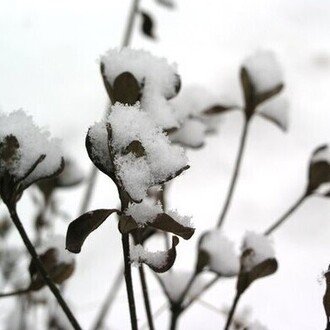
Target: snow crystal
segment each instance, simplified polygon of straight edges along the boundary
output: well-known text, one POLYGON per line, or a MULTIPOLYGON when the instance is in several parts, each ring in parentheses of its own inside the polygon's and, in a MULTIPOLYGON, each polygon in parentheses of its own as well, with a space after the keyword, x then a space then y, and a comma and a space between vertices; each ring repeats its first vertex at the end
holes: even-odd
POLYGON ((149 223, 151 222, 155 219, 157 215, 163 212, 162 206, 160 202, 156 202, 151 198, 145 197, 141 203, 130 203, 128 207, 125 212, 126 215, 129 215, 133 217, 136 222, 140 225, 145 225, 148 221, 149 223))
POLYGON ((16 158, 9 163, 0 160, 0 174, 7 170, 18 179, 23 178, 39 158, 42 154, 46 156, 44 160, 39 164, 27 178, 23 180, 23 184, 27 185, 42 177, 46 177, 55 173, 60 167, 62 160, 61 150, 58 139, 49 139, 50 133, 37 127, 34 123, 31 116, 26 115, 25 111, 19 110, 8 114, 0 114, 0 143, 4 142, 5 138, 10 135, 15 136, 19 144, 18 154, 16 158))
POLYGON ((321 161, 325 162, 330 163, 330 150, 328 146, 325 147, 320 150, 316 151, 313 155, 311 160, 313 163, 317 162, 321 162, 321 161))
POLYGON ((281 126, 281 128, 285 130, 285 132, 288 128, 289 122, 289 103, 287 98, 281 95, 272 98, 263 103, 257 108, 257 112, 262 115, 270 119, 272 119, 281 126))
POLYGON ((117 76, 124 72, 129 72, 133 74, 143 88, 141 103, 143 109, 151 115, 160 126, 167 128, 176 127, 177 123, 173 115, 173 109, 167 101, 167 99, 172 97, 176 94, 175 89, 178 79, 175 65, 170 65, 165 58, 161 58, 154 56, 148 52, 143 50, 134 50, 127 48, 120 49, 110 49, 105 55, 101 57, 101 61, 105 66, 105 74, 111 85, 117 76))
POLYGON ((248 257, 244 259, 244 267, 246 271, 250 271, 253 267, 270 258, 274 258, 275 252, 273 248, 272 243, 269 238, 261 234, 258 234, 254 232, 248 231, 245 235, 242 246, 241 250, 243 252, 249 249, 253 251, 248 257))
POLYGON ((193 227, 192 220, 191 222, 192 217, 190 216, 181 216, 178 212, 177 210, 170 210, 166 213, 171 217, 178 223, 185 227, 193 228, 191 227, 193 227))
POLYGON ((172 142, 179 143, 185 146, 193 147, 194 148, 202 146, 204 142, 207 129, 206 125, 198 119, 193 119, 188 119, 184 122, 180 128, 173 133, 168 136, 172 142))
POLYGON ((144 262, 157 268, 161 268, 165 266, 167 262, 168 255, 167 251, 161 251, 151 252, 145 249, 142 245, 138 244, 139 245, 131 245, 130 250, 130 260, 132 264, 138 265, 143 262, 144 262))
POLYGON ((256 90, 256 92, 260 93, 271 90, 283 82, 282 71, 280 65, 277 60, 275 54, 271 51, 262 50, 257 52, 245 59, 242 66, 247 70, 256 90))
MULTIPOLYGON (((185 271, 181 271, 173 270, 173 271, 162 274, 161 273, 159 277, 163 285, 166 292, 171 300, 171 301, 175 302, 179 300, 186 288, 192 276, 192 272, 185 271)), ((197 295, 201 292, 204 287, 206 283, 206 279, 200 274, 194 281, 187 293, 187 297, 193 297, 197 295)))
POLYGON ((249 325, 248 324, 247 330, 267 330, 267 327, 263 325, 259 322, 258 321, 254 321, 254 322, 249 325))
POLYGON ((216 229, 207 233, 203 239, 200 248, 208 253, 210 257, 209 265, 211 270, 215 272, 224 276, 232 276, 238 274, 240 266, 239 258, 235 252, 233 243, 224 235, 220 229, 216 229))

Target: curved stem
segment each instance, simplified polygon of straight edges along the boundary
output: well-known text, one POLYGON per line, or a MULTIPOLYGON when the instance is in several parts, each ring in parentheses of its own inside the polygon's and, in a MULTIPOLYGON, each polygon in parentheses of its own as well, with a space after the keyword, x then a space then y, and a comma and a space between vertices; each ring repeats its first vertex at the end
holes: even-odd
POLYGON ((281 217, 264 232, 264 235, 267 236, 274 232, 277 228, 278 229, 292 214, 305 200, 309 195, 306 193, 305 193, 284 213, 281 217))
POLYGON ((97 330, 102 328, 104 321, 106 317, 109 312, 111 306, 116 297, 123 279, 124 277, 123 275, 124 271, 123 267, 121 267, 118 272, 107 296, 103 304, 93 327, 92 328, 93 330, 97 330))
POLYGON ((153 318, 152 314, 150 301, 148 292, 147 281, 146 283, 144 268, 143 264, 141 264, 139 268, 139 272, 141 283, 142 291, 144 299, 145 309, 146 311, 149 328, 150 330, 154 330, 153 318))
POLYGON ((137 319, 135 305, 134 293, 132 279, 131 270, 131 266, 129 256, 130 252, 129 251, 129 235, 127 234, 122 234, 122 241, 124 260, 125 274, 125 278, 127 293, 128 300, 130 313, 131 322, 131 326, 132 330, 136 330, 138 329, 137 324, 137 319))
POLYGON ((241 164, 247 137, 249 122, 249 118, 245 117, 244 119, 244 123, 243 130, 240 140, 239 148, 237 156, 233 173, 227 194, 227 196, 220 216, 218 222, 217 227, 219 228, 224 225, 223 224, 227 213, 231 203, 234 191, 237 181, 239 174, 241 164))
POLYGON ((31 256, 34 263, 41 275, 43 279, 57 300, 59 304, 62 308, 67 317, 74 329, 81 330, 80 326, 70 309, 63 298, 59 290, 52 280, 50 276, 44 267, 38 256, 36 251, 29 238, 20 220, 16 210, 16 206, 11 206, 13 207, 8 206, 9 211, 12 219, 27 249, 31 256))
POLYGON ((26 289, 22 289, 6 293, 0 293, 0 298, 10 297, 15 296, 26 294, 32 291, 30 290, 32 289, 27 288, 26 289))
POLYGON ((236 293, 236 295, 233 301, 233 303, 229 312, 226 324, 224 328, 224 330, 228 330, 231 324, 236 308, 239 300, 241 296, 240 294, 236 293))

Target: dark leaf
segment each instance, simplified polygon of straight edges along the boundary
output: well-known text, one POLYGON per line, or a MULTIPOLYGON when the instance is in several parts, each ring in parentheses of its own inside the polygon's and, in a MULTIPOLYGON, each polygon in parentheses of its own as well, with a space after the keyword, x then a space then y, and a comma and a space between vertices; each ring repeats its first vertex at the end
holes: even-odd
POLYGON ((129 72, 124 72, 119 75, 116 78, 113 85, 113 92, 114 102, 119 102, 123 104, 133 105, 141 98, 140 92, 140 88, 139 84, 134 75, 129 72))
POLYGON ((163 231, 172 233, 181 237, 187 240, 191 238, 194 233, 195 229, 190 227, 186 227, 176 221, 166 213, 160 213, 162 214, 158 214, 155 220, 149 224, 151 226, 155 228, 163 231))
POLYGON ((173 1, 171 0, 156 0, 157 3, 161 5, 170 9, 176 8, 175 7, 175 5, 173 1))
POLYGON ((133 153, 134 156, 138 158, 146 155, 145 150, 141 142, 137 140, 134 140, 126 147, 123 153, 125 155, 129 153, 133 153))
POLYGON ((138 226, 136 222, 134 221, 132 217, 123 215, 120 218, 118 225, 118 228, 121 233, 124 234, 130 233, 132 231, 138 228, 138 226))
MULTIPOLYGON (((251 284, 254 281, 260 278, 265 277, 271 275, 276 272, 278 268, 278 264, 276 259, 274 258, 269 258, 255 266, 251 270, 247 272, 242 268, 239 274, 237 284, 237 290, 240 294, 244 292, 251 284)), ((246 252, 251 253, 251 250, 246 252)), ((244 253, 243 256, 244 258, 244 253)))
POLYGON ((120 211, 113 209, 99 209, 92 211, 88 212, 82 215, 70 223, 67 231, 66 242, 66 249, 74 253, 79 253, 84 242, 88 235, 100 226, 111 214, 115 212, 120 213, 120 211))
POLYGON ((172 239, 172 246, 169 250, 162 252, 167 255, 166 256, 166 260, 164 264, 162 266, 156 265, 149 260, 143 259, 145 260, 140 260, 149 266, 152 270, 158 273, 163 273, 169 270, 173 265, 175 261, 176 257, 176 247, 179 243, 179 239, 175 236, 173 236, 172 239))
POLYGON ((169 100, 175 97, 179 92, 181 88, 181 79, 180 75, 176 73, 175 76, 175 84, 173 90, 169 92, 169 93, 165 95, 166 99, 169 100))
MULTIPOLYGON (((75 267, 75 264, 73 260, 69 263, 64 262, 58 259, 58 251, 54 248, 49 248, 46 252, 39 256, 41 262, 53 281, 57 284, 61 284, 72 275, 75 267)), ((30 289, 35 290, 39 290, 46 284, 34 263, 32 259, 29 268, 30 276, 31 278, 30 289)))
POLYGON ((153 20, 149 14, 145 12, 141 11, 142 21, 142 25, 141 27, 143 34, 150 38, 155 39, 154 30, 154 24, 153 20))
POLYGON ((324 161, 311 161, 309 169, 309 175, 308 192, 312 193, 315 190, 322 184, 330 182, 330 165, 328 162, 324 161))
POLYGON ((230 106, 226 106, 218 104, 209 108, 202 112, 205 115, 216 115, 224 113, 234 109, 234 107, 230 106))
POLYGON ((185 166, 172 175, 167 178, 166 179, 166 180, 156 183, 159 185, 164 184, 164 183, 169 181, 176 177, 186 170, 190 168, 190 167, 191 166, 187 165, 185 166))
POLYGON ((278 85, 272 89, 262 93, 256 95, 256 105, 258 105, 263 102, 276 95, 281 92, 284 87, 284 85, 282 84, 280 84, 278 85))
POLYGON ((19 148, 19 143, 17 139, 14 135, 10 134, 10 135, 5 136, 2 142, 0 142, 0 159, 4 161, 6 163, 8 163, 14 160, 18 156, 17 152, 19 148))
POLYGON ((326 282, 326 290, 323 299, 323 303, 326 315, 328 325, 329 325, 330 315, 330 267, 329 265, 328 271, 324 274, 326 282))
POLYGON ((209 253, 204 250, 199 249, 198 254, 198 256, 196 266, 196 273, 199 273, 203 271, 209 264, 210 258, 209 253))
POLYGON ((287 131, 287 127, 283 125, 283 123, 273 116, 270 116, 264 113, 260 112, 259 114, 258 112, 258 115, 264 118, 274 124, 283 131, 285 132, 287 131))

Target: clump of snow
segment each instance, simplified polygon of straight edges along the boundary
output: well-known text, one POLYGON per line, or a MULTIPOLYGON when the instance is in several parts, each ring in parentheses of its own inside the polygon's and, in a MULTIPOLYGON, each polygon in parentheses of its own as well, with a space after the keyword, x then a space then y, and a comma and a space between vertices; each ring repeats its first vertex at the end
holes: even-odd
POLYGON ((157 57, 146 51, 142 50, 136 50, 128 48, 119 49, 110 49, 106 54, 101 57, 101 61, 105 67, 105 74, 110 84, 113 84, 117 76, 124 72, 128 72, 132 73, 140 84, 142 91, 141 105, 144 110, 150 114, 161 127, 166 128, 176 127, 177 123, 173 114, 173 110, 167 100, 177 94, 175 90, 178 81, 178 77, 176 71, 176 65, 168 63, 166 59, 157 57))
POLYGON ((322 148, 314 153, 311 160, 312 163, 321 162, 325 162, 330 163, 330 149, 328 145, 326 147, 322 148))
MULTIPOLYGON (((175 270, 162 274, 161 273, 159 277, 164 287, 165 291, 168 295, 171 301, 176 302, 180 299, 188 284, 192 276, 192 272, 184 271, 180 271, 175 270)), ((191 298, 199 294, 203 289, 206 283, 206 279, 200 274, 194 281, 187 293, 186 297, 191 298)))
POLYGON ((174 109, 174 114, 177 120, 180 124, 180 127, 174 132, 169 135, 171 140, 171 141, 182 144, 189 147, 198 147, 203 144, 207 133, 214 132, 219 124, 220 116, 216 115, 208 116, 203 114, 203 112, 220 103, 216 97, 203 87, 197 85, 193 85, 183 89, 183 90, 177 97, 170 101, 174 109))
POLYGON ((157 216, 159 214, 163 212, 163 210, 162 206, 160 202, 156 202, 154 199, 146 197, 141 203, 130 203, 128 207, 125 211, 125 214, 133 217, 133 218, 138 224, 142 226, 149 222, 149 223, 153 221, 157 216))
MULTIPOLYGON (((114 162, 117 177, 123 185, 125 189, 134 200, 141 200, 146 196, 146 192, 149 187, 159 184, 168 180, 176 174, 180 170, 187 165, 187 158, 182 147, 171 145, 167 136, 163 133, 161 129, 152 119, 149 114, 141 110, 139 102, 133 106, 127 106, 117 103, 110 108, 112 109, 106 121, 111 125, 112 137, 110 142, 112 151, 114 155, 114 162), (139 141, 144 149, 144 155, 136 156, 131 152, 127 154, 125 151, 132 141, 139 141)), ((93 149, 93 153, 107 168, 112 169, 107 143, 107 132, 105 126, 105 122, 95 125, 89 130, 93 149)))
POLYGON ((0 114, 0 146, 5 140, 7 136, 15 136, 19 145, 16 157, 9 162, 2 159, 0 159, 0 176, 6 170, 18 180, 24 178, 28 172, 39 158, 41 155, 45 155, 45 159, 23 180, 23 185, 27 185, 39 179, 53 174, 60 168, 62 160, 62 155, 59 140, 55 139, 50 139, 50 135, 48 131, 41 129, 34 124, 32 117, 27 115, 24 111, 20 110, 7 114, 0 114))
POLYGON ((56 251, 57 262, 60 263, 69 264, 73 263, 75 259, 73 254, 68 252, 65 248, 65 237, 60 235, 52 235, 54 236, 50 236, 44 240, 42 244, 38 249, 38 254, 42 254, 46 252, 47 250, 51 249, 55 249, 56 251))
POLYGON ((274 258, 275 253, 272 242, 269 238, 264 235, 255 233, 256 232, 247 231, 244 237, 243 242, 241 249, 243 252, 247 250, 253 250, 243 261, 243 266, 245 271, 250 271, 254 267, 269 258, 274 258))
POLYGON ((137 266, 144 262, 156 268, 161 268, 165 266, 167 262, 168 258, 168 252, 166 251, 159 251, 151 252, 145 249, 142 245, 138 244, 139 245, 131 245, 130 250, 130 262, 137 266))
POLYGON ((280 64, 277 60, 275 55, 272 51, 260 50, 246 58, 242 65, 248 72, 249 76, 253 83, 257 93, 260 93, 271 90, 283 82, 283 76, 280 64))
POLYGON ((220 229, 216 229, 207 233, 203 238, 200 248, 206 251, 210 257, 209 264, 210 270, 224 276, 232 276, 238 274, 240 266, 239 258, 235 252, 234 248, 234 244, 224 235, 220 229))
POLYGON ((262 115, 263 115, 271 120, 274 120, 283 130, 287 130, 288 129, 289 121, 289 103, 287 98, 281 95, 279 96, 273 97, 268 100, 264 102, 257 108, 257 112, 262 115))
POLYGON ((207 130, 207 128, 204 123, 197 119, 188 119, 184 122, 180 128, 173 133, 169 135, 171 141, 175 143, 179 143, 185 146, 193 147, 194 148, 202 146, 204 143, 205 137, 207 130))
POLYGON ((268 328, 260 323, 259 321, 254 321, 254 322, 248 325, 247 330, 267 330, 268 328))
POLYGON ((193 226, 191 219, 192 219, 192 216, 183 216, 179 214, 177 210, 170 210, 166 213, 171 217, 178 223, 185 227, 187 227, 192 228, 193 226))

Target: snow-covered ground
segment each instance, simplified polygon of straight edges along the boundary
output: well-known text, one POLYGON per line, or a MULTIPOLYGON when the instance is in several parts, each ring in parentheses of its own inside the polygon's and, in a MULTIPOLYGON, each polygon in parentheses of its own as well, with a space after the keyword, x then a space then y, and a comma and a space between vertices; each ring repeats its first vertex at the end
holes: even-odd
MULTIPOLYGON (((136 30, 133 37, 133 46, 146 49, 177 63, 183 86, 199 82, 223 99, 240 102, 238 72, 240 62, 249 54, 259 48, 274 49, 283 65, 286 83, 286 93, 291 103, 290 126, 287 134, 260 118, 255 118, 250 131, 240 179, 225 227, 226 234, 235 241, 237 249, 246 230, 263 231, 297 199, 304 189, 308 160, 314 147, 330 140, 330 2, 325 0, 221 0, 177 0, 177 10, 171 11, 160 7, 150 0, 142 0, 142 7, 152 13, 157 23, 156 32, 158 38, 156 42, 146 39, 136 30)), ((22 108, 34 116, 35 122, 50 129, 54 136, 61 137, 67 150, 80 160, 82 168, 89 170, 90 162, 84 147, 84 140, 88 127, 102 116, 107 100, 97 62, 100 55, 109 48, 120 44, 130 1, 97 0, 93 1, 2 0, 0 4, 0 106, 4 112, 22 108)), ((324 286, 320 279, 329 262, 330 200, 313 197, 309 199, 273 237, 280 270, 275 275, 254 283, 241 299, 239 311, 248 305, 252 310, 252 319, 258 319, 272 330, 304 330, 323 329, 325 322, 322 301, 324 286)), ((194 240, 180 242, 175 269, 188 269, 193 265, 196 239, 202 231, 213 226, 220 211, 231 173, 243 120, 238 112, 225 115, 218 135, 208 138, 205 149, 188 152, 191 168, 170 186, 170 206, 192 216, 197 229, 194 240)), ((120 241, 115 222, 110 219, 101 228, 91 235, 78 258, 77 271, 67 286, 67 293, 84 328, 90 325, 118 267, 121 257, 120 241)), ((224 321, 222 316, 197 303, 183 315, 180 325, 188 329, 220 329, 224 321)), ((97 192, 90 208, 117 206, 118 200, 114 185, 101 173, 98 178, 97 192)), ((225 304, 230 304, 234 293, 234 280, 222 280, 202 298, 220 309, 225 304)), ((129 321, 126 294, 122 288, 117 302, 107 321, 111 329, 129 329, 129 321)), ((82 189, 77 191, 58 195, 63 209, 76 217, 82 189)), ((153 276, 148 273, 154 311, 166 301, 153 276)), ((135 282, 139 319, 143 324, 145 319, 139 282, 135 282)), ((28 196, 24 197, 19 210, 28 225, 28 196)), ((166 312, 156 320, 156 329, 166 329, 168 316, 166 312)), ((1 320, 9 306, 8 301, 1 301, 1 320)), ((60 225, 58 230, 65 232, 66 225, 60 225)))

